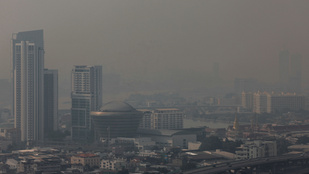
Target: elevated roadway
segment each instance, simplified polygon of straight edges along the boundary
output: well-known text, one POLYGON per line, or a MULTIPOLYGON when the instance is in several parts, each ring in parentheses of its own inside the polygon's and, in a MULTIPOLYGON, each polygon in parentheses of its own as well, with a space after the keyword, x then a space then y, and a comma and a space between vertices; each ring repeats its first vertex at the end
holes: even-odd
POLYGON ((251 171, 248 173, 259 173, 259 169, 266 168, 271 169, 272 173, 276 173, 277 168, 284 168, 290 166, 296 165, 298 166, 300 165, 304 167, 304 168, 308 167, 309 169, 309 154, 305 153, 304 154, 300 154, 286 155, 274 157, 263 158, 259 158, 248 160, 242 160, 231 162, 227 162, 214 165, 195 169, 183 172, 185 174, 206 174, 204 173, 210 174, 231 173, 237 173, 237 171, 242 170, 247 170, 251 171))

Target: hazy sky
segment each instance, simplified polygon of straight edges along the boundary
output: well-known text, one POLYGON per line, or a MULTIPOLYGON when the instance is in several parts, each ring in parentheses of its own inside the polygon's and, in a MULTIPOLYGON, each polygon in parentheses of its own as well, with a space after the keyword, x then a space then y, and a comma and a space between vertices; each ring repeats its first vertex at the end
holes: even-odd
POLYGON ((303 73, 304 81, 308 82, 306 75, 309 71, 307 71, 309 51, 309 1, 273 0, 248 1, 244 0, 126 0, 20 0, 0 0, 0 7, 0 78, 8 78, 10 70, 10 42, 11 34, 15 32, 42 29, 44 30, 45 50, 45 67, 58 69, 62 80, 69 80, 72 67, 77 64, 102 64, 105 72, 116 72, 125 78, 146 80, 175 79, 185 82, 189 79, 194 82, 203 80, 212 74, 212 64, 217 61, 220 65, 220 76, 227 80, 231 80, 235 77, 255 77, 262 81, 278 80, 278 52, 286 47, 291 53, 300 53, 303 57, 303 73))

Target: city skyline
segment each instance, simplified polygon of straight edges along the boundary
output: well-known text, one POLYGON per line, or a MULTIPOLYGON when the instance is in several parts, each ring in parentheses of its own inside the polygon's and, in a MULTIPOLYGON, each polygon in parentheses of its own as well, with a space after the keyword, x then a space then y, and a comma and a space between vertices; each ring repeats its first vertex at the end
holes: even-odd
MULTIPOLYGON (((117 74, 126 83, 136 83, 136 88, 143 89, 143 84, 156 87, 165 84, 169 89, 184 90, 212 87, 212 66, 215 61, 220 65, 220 78, 226 81, 225 86, 232 83, 234 78, 253 78, 271 83, 278 80, 279 75, 278 54, 280 50, 288 49, 291 53, 298 53, 302 55, 304 67, 309 64, 307 58, 309 54, 306 47, 309 34, 306 7, 309 2, 270 1, 244 2, 235 0, 231 2, 199 1, 188 2, 184 1, 155 1, 143 2, 135 0, 130 2, 112 1, 107 1, 87 3, 82 1, 71 1, 54 3, 50 1, 42 2, 33 0, 25 2, 11 1, 2 1, 0 22, 4 24, 0 34, 0 51, 3 52, 0 77, 8 79, 10 63, 8 58, 10 53, 7 41, 13 31, 24 31, 43 28, 48 41, 46 55, 46 66, 59 69, 59 85, 69 93, 70 70, 74 64, 80 65, 95 64, 103 65, 104 74, 117 74), (26 19, 22 16, 32 16, 26 19), (15 7, 18 10, 10 10, 15 7)), ((308 81, 303 75, 304 88, 308 88, 308 81)), ((303 74, 309 73, 305 68, 303 74)))

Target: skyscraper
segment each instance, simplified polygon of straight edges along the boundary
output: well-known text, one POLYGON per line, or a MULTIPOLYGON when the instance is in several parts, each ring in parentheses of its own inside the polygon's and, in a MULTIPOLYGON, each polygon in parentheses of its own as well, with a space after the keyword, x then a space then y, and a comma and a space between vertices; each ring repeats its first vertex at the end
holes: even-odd
POLYGON ((44 136, 44 116, 44 96, 43 92, 44 72, 44 51, 43 34, 43 30, 37 30, 33 31, 20 32, 12 35, 11 43, 11 51, 13 70, 12 68, 13 80, 13 112, 15 119, 15 127, 20 131, 21 135, 21 141, 26 141, 30 143, 34 141, 39 141, 43 140, 44 136))
POLYGON ((279 53, 279 74, 280 82, 287 82, 289 77, 289 52, 288 50, 284 50, 279 53))
POLYGON ((44 72, 44 132, 45 136, 49 134, 50 132, 58 130, 58 70, 45 69, 44 72))
POLYGON ((301 92, 302 80, 302 68, 301 63, 302 65, 302 59, 300 54, 292 54, 290 57, 290 54, 288 50, 284 50, 279 53, 279 80, 282 92, 294 92, 299 93, 301 92))
POLYGON ((302 58, 300 54, 292 54, 290 60, 290 75, 289 84, 290 92, 294 92, 299 93, 301 92, 302 80, 302 58))
POLYGON ((288 90, 289 76, 289 52, 288 50, 284 50, 279 52, 279 82, 281 87, 283 91, 287 91, 288 90))
POLYGON ((91 134, 91 121, 90 112, 99 110, 102 104, 102 66, 87 66, 84 65, 80 66, 75 66, 72 72, 72 90, 71 94, 72 104, 71 112, 72 122, 72 140, 79 141, 86 141, 90 139, 92 135, 91 134))

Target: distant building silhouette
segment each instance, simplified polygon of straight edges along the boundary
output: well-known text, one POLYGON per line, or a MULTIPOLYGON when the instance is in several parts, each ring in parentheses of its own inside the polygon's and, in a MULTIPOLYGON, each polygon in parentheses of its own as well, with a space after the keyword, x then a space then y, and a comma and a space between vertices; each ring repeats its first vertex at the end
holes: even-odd
POLYGON ((258 83, 256 79, 250 78, 235 78, 234 81, 234 92, 237 94, 241 94, 243 92, 253 92, 257 90, 257 85, 258 83))
POLYGON ((0 99, 1 105, 6 105, 4 106, 11 104, 12 102, 12 97, 11 99, 12 93, 12 84, 9 79, 0 79, 0 99))
POLYGON ((289 58, 290 54, 288 50, 284 50, 279 52, 279 79, 280 85, 282 89, 282 90, 287 91, 288 87, 289 77, 289 58))
POLYGON ((292 54, 290 60, 290 69, 289 84, 289 88, 290 92, 294 92, 299 93, 302 91, 302 58, 300 54, 292 54))
POLYGON ((82 65, 80 66, 75 66, 72 72, 72 90, 71 94, 72 104, 71 110, 72 124, 72 140, 79 141, 87 141, 92 136, 91 131, 91 126, 92 128, 91 122, 90 111, 98 111, 102 104, 102 66, 88 66, 82 65))
POLYGON ((301 90, 302 82, 302 68, 301 63, 302 65, 302 59, 300 54, 292 54, 291 56, 288 50, 284 50, 280 52, 279 53, 279 82, 281 90, 281 91, 286 92, 292 92, 301 93, 302 89, 301 90))
POLYGON ((13 35, 11 42, 12 50, 11 48, 12 63, 13 67, 12 71, 13 75, 13 112, 15 119, 15 126, 21 133, 21 141, 27 141, 30 143, 34 141, 39 141, 43 140, 44 136, 44 93, 43 89, 44 77, 44 51, 43 34, 43 30, 37 30, 33 31, 20 32, 13 35))
POLYGON ((51 132, 54 131, 58 130, 58 70, 45 69, 44 72, 44 134, 47 135, 51 132))

